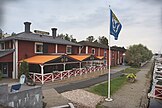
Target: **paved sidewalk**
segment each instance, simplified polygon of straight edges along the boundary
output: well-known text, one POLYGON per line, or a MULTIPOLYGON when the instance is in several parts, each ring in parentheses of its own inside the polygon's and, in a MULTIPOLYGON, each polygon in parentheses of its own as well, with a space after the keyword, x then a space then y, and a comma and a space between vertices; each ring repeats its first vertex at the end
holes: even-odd
POLYGON ((56 106, 67 105, 70 101, 62 96, 61 94, 57 93, 58 92, 54 89, 46 89, 48 90, 43 90, 43 94, 44 98, 43 100, 46 104, 47 102, 46 108, 50 108, 56 106))
POLYGON ((146 78, 146 75, 149 71, 151 67, 152 61, 150 62, 140 69, 142 70, 140 71, 136 74, 137 76, 137 81, 134 83, 130 83, 125 85, 112 96, 113 101, 111 102, 104 102, 100 105, 104 108, 146 108, 146 107, 148 103, 147 94, 149 87, 149 80, 151 79, 146 78))

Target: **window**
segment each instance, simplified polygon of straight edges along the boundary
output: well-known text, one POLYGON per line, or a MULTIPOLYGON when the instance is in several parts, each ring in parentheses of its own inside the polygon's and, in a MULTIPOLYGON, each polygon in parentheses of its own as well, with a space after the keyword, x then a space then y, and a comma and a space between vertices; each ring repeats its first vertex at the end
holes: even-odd
POLYGON ((5 48, 5 43, 3 42, 4 43, 0 43, 0 50, 4 50, 5 48))
POLYGON ((95 50, 96 49, 92 48, 92 54, 95 55, 95 50))
POLYGON ((43 53, 43 43, 35 43, 35 53, 43 53))
POLYGON ((67 46, 66 48, 66 52, 67 54, 71 54, 72 52, 72 47, 71 46, 67 46))
POLYGON ((105 48, 104 53, 104 57, 108 56, 107 55, 107 52, 105 48))

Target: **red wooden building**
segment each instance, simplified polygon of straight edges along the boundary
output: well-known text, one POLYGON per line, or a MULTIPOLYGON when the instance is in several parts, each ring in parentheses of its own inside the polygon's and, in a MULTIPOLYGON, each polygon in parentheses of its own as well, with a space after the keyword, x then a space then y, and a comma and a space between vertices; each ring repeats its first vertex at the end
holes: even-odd
MULTIPOLYGON (((77 68, 81 68, 79 69, 82 70, 79 74, 83 74, 85 72, 81 72, 85 69, 81 69, 82 68, 88 64, 92 64, 91 65, 90 71, 100 68, 93 67, 93 65, 98 63, 98 64, 106 66, 108 62, 107 63, 108 51, 108 46, 97 43, 92 43, 84 41, 82 41, 78 43, 75 43, 56 37, 57 28, 52 28, 52 37, 51 35, 50 37, 48 32, 37 31, 39 30, 33 32, 30 31, 30 27, 31 23, 29 22, 25 22, 25 31, 18 34, 0 39, 0 70, 1 70, 4 77, 12 77, 13 79, 17 79, 18 77, 18 66, 21 61, 24 60, 28 62, 31 69, 35 68, 36 69, 37 67, 41 75, 45 73, 44 72, 48 73, 47 70, 52 71, 56 70, 56 68, 62 68, 62 71, 65 71, 67 67, 71 66, 71 65, 68 64, 73 64, 70 69, 77 68), (38 62, 40 58, 41 59, 40 54, 42 57, 42 61, 38 62), (68 59, 66 60, 64 62, 64 59, 68 59), (50 68, 54 70, 52 70, 48 69, 50 68)), ((126 51, 124 50, 119 50, 119 46, 118 48, 113 48, 111 52, 114 58, 112 65, 117 65, 122 63, 123 56, 121 55, 126 51)), ((37 79, 42 79, 41 81, 45 82, 44 77, 40 76, 42 77, 37 77, 37 79)), ((51 81, 55 75, 51 74, 46 77, 51 77, 51 81)), ((57 75, 62 77, 63 74, 57 75)), ((35 77, 31 76, 32 77, 35 79, 35 77)))

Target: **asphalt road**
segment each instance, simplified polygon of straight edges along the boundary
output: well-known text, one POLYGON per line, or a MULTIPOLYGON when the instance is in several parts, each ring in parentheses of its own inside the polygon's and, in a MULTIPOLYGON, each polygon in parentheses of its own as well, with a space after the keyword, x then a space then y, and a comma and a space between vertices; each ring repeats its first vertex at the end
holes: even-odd
POLYGON ((150 100, 149 107, 150 108, 162 108, 162 100, 158 99, 151 98, 150 100))
MULTIPOLYGON (((54 89, 59 93, 60 93, 72 90, 84 88, 97 84, 105 81, 108 80, 108 75, 106 74, 103 75, 92 79, 89 79, 87 80, 74 83, 75 82, 67 84, 59 87, 55 87, 54 89)), ((115 73, 111 74, 111 79, 114 78, 115 78, 122 75, 122 73, 120 72, 115 73)))

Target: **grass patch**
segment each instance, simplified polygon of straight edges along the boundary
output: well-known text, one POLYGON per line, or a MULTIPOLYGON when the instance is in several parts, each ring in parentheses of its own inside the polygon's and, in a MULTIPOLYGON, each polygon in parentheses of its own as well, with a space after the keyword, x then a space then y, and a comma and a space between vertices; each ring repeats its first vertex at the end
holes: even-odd
POLYGON ((131 73, 134 73, 135 74, 141 70, 138 68, 125 68, 127 69, 123 70, 124 73, 129 73, 127 74, 131 73))
MULTIPOLYGON (((102 96, 107 96, 108 89, 107 84, 108 86, 107 82, 105 82, 94 86, 91 86, 89 89, 88 87, 88 91, 102 96)), ((122 76, 111 80, 111 93, 110 91, 111 95, 117 91, 119 89, 125 84, 127 79, 126 80, 126 76, 122 76)))

